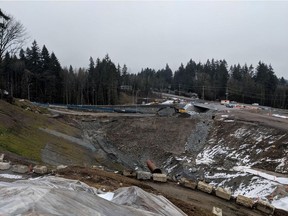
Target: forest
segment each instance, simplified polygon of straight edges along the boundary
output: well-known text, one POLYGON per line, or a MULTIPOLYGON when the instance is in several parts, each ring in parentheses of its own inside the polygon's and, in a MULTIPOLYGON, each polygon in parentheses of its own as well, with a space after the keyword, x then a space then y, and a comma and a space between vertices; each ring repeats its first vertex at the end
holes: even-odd
POLYGON ((262 105, 288 109, 288 82, 283 77, 279 78, 275 75, 273 67, 261 61, 256 66, 235 64, 229 66, 225 59, 218 60, 210 59, 203 63, 190 60, 185 64, 181 64, 176 71, 172 71, 167 63, 162 69, 145 68, 136 73, 129 73, 126 64, 122 66, 113 62, 107 54, 103 59, 87 57, 87 66, 82 68, 62 67, 54 52, 50 52, 44 44, 40 49, 35 39, 30 47, 24 48, 25 32, 24 26, 12 17, 5 16, 0 27, 0 87, 1 97, 6 93, 16 98, 23 98, 37 102, 55 104, 76 104, 109 105, 120 104, 120 91, 133 96, 137 94, 140 97, 152 97, 152 92, 168 92, 180 95, 189 96, 193 93, 197 93, 200 98, 207 100, 214 100, 228 99, 243 103, 258 103, 262 105))

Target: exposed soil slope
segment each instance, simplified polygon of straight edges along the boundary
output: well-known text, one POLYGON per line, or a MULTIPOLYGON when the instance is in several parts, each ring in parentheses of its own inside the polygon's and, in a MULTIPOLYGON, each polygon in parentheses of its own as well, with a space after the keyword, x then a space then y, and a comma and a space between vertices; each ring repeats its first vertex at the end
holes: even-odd
POLYGON ((92 164, 93 157, 88 155, 89 151, 87 149, 80 146, 70 140, 48 133, 42 129, 47 129, 68 135, 69 136, 77 138, 81 138, 81 132, 80 130, 65 123, 61 118, 54 118, 44 109, 39 108, 28 102, 22 100, 13 105, 1 100, 0 101, 0 152, 7 152, 11 160, 16 160, 20 158, 24 161, 25 159, 34 163, 45 162, 49 164, 83 164, 87 163, 92 164), (49 159, 56 158, 54 161, 49 159))

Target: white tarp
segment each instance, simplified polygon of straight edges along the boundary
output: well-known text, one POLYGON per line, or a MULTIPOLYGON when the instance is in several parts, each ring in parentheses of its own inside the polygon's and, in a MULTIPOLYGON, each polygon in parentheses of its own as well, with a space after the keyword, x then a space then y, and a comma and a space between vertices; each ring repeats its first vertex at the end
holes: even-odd
POLYGON ((187 215, 180 210, 180 209, 175 206, 168 200, 164 197, 160 195, 155 195, 147 192, 143 190, 138 187, 132 186, 134 187, 130 187, 120 188, 118 190, 114 191, 114 196, 112 200, 112 202, 123 205, 129 206, 151 212, 155 213, 158 215, 167 215, 180 216, 187 215))
MULTIPOLYGON (((0 216, 27 215, 61 215, 78 216, 82 215, 89 216, 114 216, 112 215, 123 216, 131 215, 140 216, 149 215, 153 216, 160 215, 185 215, 181 210, 176 214, 175 213, 177 208, 166 199, 161 197, 157 201, 157 196, 144 192, 141 188, 134 189, 130 192, 137 190, 139 193, 133 194, 126 193, 131 201, 133 196, 135 200, 139 200, 138 195, 145 194, 145 199, 153 200, 152 204, 157 205, 157 208, 164 208, 155 213, 155 207, 152 206, 146 209, 142 207, 137 208, 137 205, 127 205, 115 202, 115 200, 111 202, 98 196, 97 193, 97 189, 90 187, 83 182, 56 177, 45 177, 29 180, 21 180, 13 182, 0 182, 0 216), (174 208, 175 211, 170 213, 164 209, 170 210, 174 208)), ((113 194, 109 194, 110 200, 112 196, 115 198, 113 194)), ((126 188, 125 190, 129 191, 129 188, 126 188)))

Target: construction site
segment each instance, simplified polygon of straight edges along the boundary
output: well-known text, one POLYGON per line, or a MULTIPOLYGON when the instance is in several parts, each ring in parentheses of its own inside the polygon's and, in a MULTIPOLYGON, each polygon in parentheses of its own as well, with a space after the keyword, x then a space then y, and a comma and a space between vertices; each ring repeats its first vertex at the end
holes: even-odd
POLYGON ((57 204, 66 205, 66 213, 80 204, 71 191, 80 192, 85 199, 81 205, 87 213, 76 211, 70 215, 105 215, 114 215, 117 210, 122 215, 274 215, 288 215, 288 123, 288 111, 251 105, 240 105, 233 107, 222 105, 218 102, 210 102, 180 98, 166 98, 156 104, 140 104, 117 106, 76 106, 35 104, 25 100, 17 100, 14 105, 0 100, 0 154, 2 158, 0 164, 0 185, 1 195, 0 208, 0 215, 64 215, 63 210, 57 212, 57 204), (20 194, 27 195, 33 193, 45 198, 34 197, 30 199, 41 200, 34 203, 22 200, 20 194), (111 197, 104 201, 98 199, 98 194, 111 197), (15 211, 11 207, 17 201, 21 203, 15 211), (28 189, 22 185, 36 185, 28 189), (7 190, 14 191, 14 198, 7 190), (113 207, 107 204, 106 200, 113 203, 113 207), (49 192, 43 192, 43 184, 49 192), (25 202, 28 207, 23 207, 25 202), (72 204, 76 200, 78 204, 72 204))

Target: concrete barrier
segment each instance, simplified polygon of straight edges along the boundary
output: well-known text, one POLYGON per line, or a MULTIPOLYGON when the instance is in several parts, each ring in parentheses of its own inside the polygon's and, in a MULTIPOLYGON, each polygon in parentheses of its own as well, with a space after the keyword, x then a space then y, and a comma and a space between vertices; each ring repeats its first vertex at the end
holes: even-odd
POLYGON ((213 186, 205 183, 206 182, 199 181, 197 187, 198 189, 206 193, 207 193, 211 194, 213 190, 213 186))
POLYGON ((152 176, 153 175, 149 172, 139 171, 136 172, 137 178, 139 180, 150 180, 152 176))
POLYGON ((236 203, 240 205, 247 206, 245 207, 253 208, 254 204, 254 201, 251 199, 242 195, 238 195, 236 199, 236 203))
POLYGON ((28 172, 29 171, 29 167, 25 165, 13 165, 12 168, 13 173, 14 172, 23 174, 28 172))
POLYGON ((34 172, 38 174, 46 174, 47 172, 48 171, 46 166, 37 165, 33 167, 34 172))
POLYGON ((213 206, 212 213, 213 214, 217 216, 222 216, 222 209, 217 207, 213 206))
POLYGON ((123 175, 127 177, 134 177, 135 179, 136 175, 136 172, 132 170, 123 170, 123 175))
POLYGON ((221 198, 226 200, 230 200, 231 198, 231 191, 226 190, 221 187, 217 187, 215 191, 216 195, 217 196, 221 198))
POLYGON ((267 214, 272 215, 274 214, 275 207, 273 206, 269 203, 265 201, 261 200, 259 200, 256 204, 256 208, 260 211, 267 214))
POLYGON ((153 181, 162 182, 167 182, 167 175, 166 174, 155 173, 151 175, 153 176, 152 177, 153 181))
POLYGON ((180 179, 180 185, 182 185, 184 187, 189 188, 194 190, 195 188, 196 190, 197 184, 198 183, 187 179, 183 177, 180 179))
POLYGON ((4 154, 0 154, 0 162, 3 162, 4 158, 4 154))
POLYGON ((10 169, 11 165, 10 162, 0 162, 0 170, 6 170, 10 169))

